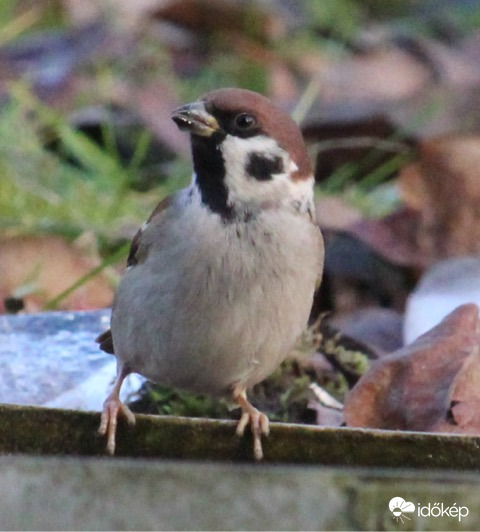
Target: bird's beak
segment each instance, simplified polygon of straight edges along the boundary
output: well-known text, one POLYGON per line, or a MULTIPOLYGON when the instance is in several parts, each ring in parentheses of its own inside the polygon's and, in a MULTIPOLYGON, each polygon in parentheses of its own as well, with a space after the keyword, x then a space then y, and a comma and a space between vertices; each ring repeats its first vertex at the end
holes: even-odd
POLYGON ((200 101, 180 107, 173 111, 172 116, 173 121, 176 123, 180 130, 189 132, 196 135, 208 137, 221 129, 216 119, 209 113, 206 110, 204 102, 200 101))

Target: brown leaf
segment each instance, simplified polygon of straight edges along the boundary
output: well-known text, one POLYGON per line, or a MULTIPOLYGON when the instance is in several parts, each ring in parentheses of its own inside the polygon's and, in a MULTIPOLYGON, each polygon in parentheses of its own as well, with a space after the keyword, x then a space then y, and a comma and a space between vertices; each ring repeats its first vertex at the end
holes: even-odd
POLYGON ((403 50, 387 47, 372 50, 368 53, 334 63, 328 69, 322 64, 323 73, 322 85, 323 89, 322 95, 326 102, 330 102, 342 100, 370 101, 375 100, 384 102, 403 99, 415 94, 429 83, 431 76, 429 69, 403 50))
POLYGON ((452 408, 454 418, 458 425, 465 429, 469 421, 475 419, 477 426, 477 430, 479 429, 480 415, 480 353, 476 352, 467 360, 453 383, 450 395, 451 402, 456 403, 452 408))
MULTIPOLYGON (((395 45, 391 41, 379 46, 371 47, 365 52, 346 60, 327 62, 320 56, 306 55, 300 62, 301 68, 315 78, 321 80, 322 91, 321 96, 309 113, 308 128, 318 126, 320 130, 330 123, 345 128, 359 123, 382 122, 409 138, 426 139, 441 135, 478 130, 480 122, 480 70, 478 66, 478 52, 480 37, 476 38, 477 42, 465 50, 448 48, 433 41, 414 42, 414 47, 395 45)), ((353 150, 342 150, 350 161, 355 154, 353 150)), ((317 175, 325 175, 322 170, 317 175)))
POLYGON ((421 247, 431 261, 447 257, 480 252, 480 214, 478 208, 480 200, 480 181, 477 176, 480 165, 480 136, 435 138, 420 145, 420 164, 427 201, 421 216, 421 247))
MULTIPOLYGON (((480 70, 477 57, 467 52, 469 47, 466 42, 463 46, 452 47, 435 40, 424 38, 419 38, 416 43, 419 54, 415 54, 419 59, 423 57, 423 63, 430 68, 434 77, 439 81, 446 85, 451 84, 458 86, 468 86, 480 82, 480 70)), ((473 40, 469 42, 473 46, 473 40)))
POLYGON ((239 2, 232 0, 173 0, 159 4, 153 12, 153 17, 197 31, 209 34, 216 31, 226 33, 240 33, 263 40, 274 36, 279 37, 284 33, 284 25, 279 17, 273 17, 273 13, 263 9, 254 3, 248 2, 239 2), (256 24, 251 24, 253 16, 256 24))
POLYGON ((414 163, 408 164, 401 169, 397 179, 397 186, 401 197, 405 205, 414 211, 419 211, 424 210, 428 202, 428 191, 422 175, 421 167, 418 161, 414 163))
MULTIPOLYGON (((5 298, 14 297, 22 299, 26 310, 31 312, 41 310, 45 303, 62 293, 99 264, 99 258, 83 251, 76 246, 57 236, 24 236, 6 237, 0 240, 0 311, 5 298)), ((105 274, 95 277, 86 283, 59 304, 61 309, 85 309, 106 307, 112 303, 113 291, 105 274)))
POLYGON ((404 168, 399 177, 399 186, 406 206, 389 215, 379 219, 362 219, 347 228, 348 233, 355 236, 393 264, 423 269, 443 258, 480 253, 480 212, 478 208, 480 201, 480 181, 477 176, 480 165, 480 136, 435 138, 419 145, 419 161, 404 168))
POLYGON ((469 356, 477 355, 480 341, 479 324, 479 308, 472 303, 459 307, 435 327, 408 346, 380 359, 373 364, 347 396, 345 403, 345 419, 348 426, 422 431, 435 430, 445 430, 440 426, 447 418, 450 389, 457 374, 469 356))
POLYGON ((427 263, 427 258, 422 256, 419 249, 418 240, 418 236, 420 216, 417 211, 409 208, 401 208, 391 214, 379 219, 364 219, 352 225, 347 231, 367 244, 381 256, 393 264, 404 266, 425 266, 427 263))
POLYGON ((480 434, 480 352, 478 346, 476 352, 467 358, 463 366, 457 375, 452 385, 449 396, 450 400, 450 410, 452 417, 442 421, 437 425, 436 430, 442 431, 480 434))

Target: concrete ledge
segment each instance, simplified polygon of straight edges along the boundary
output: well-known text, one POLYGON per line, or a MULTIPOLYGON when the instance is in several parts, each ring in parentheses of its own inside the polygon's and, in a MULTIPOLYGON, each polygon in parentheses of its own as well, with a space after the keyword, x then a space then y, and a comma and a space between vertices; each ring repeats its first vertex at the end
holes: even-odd
POLYGON ((151 530, 262 529, 266 530, 311 529, 465 530, 480 529, 478 502, 480 454, 480 438, 450 435, 350 429, 337 429, 279 424, 273 424, 271 435, 265 442, 266 461, 261 464, 251 464, 251 437, 237 438, 234 433, 235 422, 139 415, 134 429, 121 424, 118 436, 118 455, 113 458, 104 456, 104 441, 96 436, 100 414, 22 406, 0 405, 0 530, 151 530), (461 520, 451 516, 422 515, 418 510, 434 504, 467 508, 469 513, 461 520), (388 507, 393 496, 414 503, 415 512, 401 515, 403 522, 397 521, 388 507))
MULTIPOLYGON (((480 438, 472 436, 394 431, 321 427, 272 423, 270 437, 264 440, 265 463, 295 463, 325 465, 389 467, 395 468, 448 469, 478 471, 480 467, 480 438)), ((229 421, 142 415, 137 415, 136 427, 129 427, 121 421, 117 437, 117 456, 153 458, 228 461, 252 461, 252 445, 250 435, 239 439, 235 434, 235 422, 229 421)), ((21 453, 41 455, 69 455, 104 456, 105 441, 96 435, 100 417, 97 413, 8 405, 0 405, 0 453, 21 453)))
POLYGON ((466 473, 400 471, 396 470, 324 468, 300 466, 261 466, 244 464, 207 463, 135 459, 71 458, 20 456, 0 457, 0 529, 7 530, 358 530, 479 530, 478 501, 479 476, 466 473), (400 496, 416 505, 441 503, 447 506, 456 505, 469 508, 469 515, 460 520, 454 517, 418 516, 416 512, 404 516, 404 522, 396 521, 388 506, 391 498, 400 496))

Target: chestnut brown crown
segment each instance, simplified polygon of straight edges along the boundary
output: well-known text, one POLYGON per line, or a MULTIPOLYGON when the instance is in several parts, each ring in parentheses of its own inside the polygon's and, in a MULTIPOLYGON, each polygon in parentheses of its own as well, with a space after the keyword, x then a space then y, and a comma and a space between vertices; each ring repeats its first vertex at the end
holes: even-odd
POLYGON ((240 136, 251 136, 263 134, 275 140, 290 156, 298 168, 291 177, 295 180, 307 179, 312 177, 312 168, 308 153, 299 127, 287 113, 264 96, 258 93, 249 90, 234 88, 223 88, 206 93, 199 99, 205 103, 206 110, 217 118, 222 128, 228 133, 240 136), (236 120, 248 120, 251 116, 255 123, 237 125, 236 120))

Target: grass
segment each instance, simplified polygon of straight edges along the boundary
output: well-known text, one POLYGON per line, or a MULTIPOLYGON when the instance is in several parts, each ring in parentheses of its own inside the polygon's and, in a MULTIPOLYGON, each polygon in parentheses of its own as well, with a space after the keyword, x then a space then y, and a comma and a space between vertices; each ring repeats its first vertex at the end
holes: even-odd
MULTIPOLYGON (((55 232, 74 237, 86 231, 92 231, 102 239, 112 240, 123 236, 125 228, 142 223, 157 202, 172 191, 172 184, 160 185, 146 194, 133 191, 131 185, 146 149, 146 136, 141 136, 132 159, 127 166, 122 165, 116 152, 113 138, 106 142, 107 148, 103 149, 85 135, 72 127, 65 118, 38 102, 24 85, 19 85, 13 89, 11 102, 0 108, 0 170, 2 177, 0 181, 0 227, 11 232, 55 232), (60 152, 45 149, 45 137, 58 139, 62 147, 60 152)), ((178 186, 185 182, 179 179, 178 186)))

